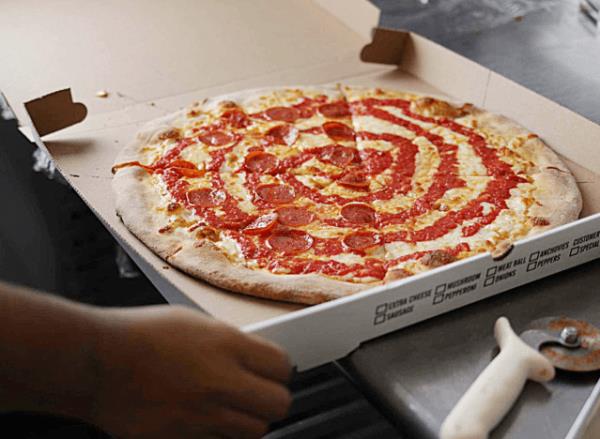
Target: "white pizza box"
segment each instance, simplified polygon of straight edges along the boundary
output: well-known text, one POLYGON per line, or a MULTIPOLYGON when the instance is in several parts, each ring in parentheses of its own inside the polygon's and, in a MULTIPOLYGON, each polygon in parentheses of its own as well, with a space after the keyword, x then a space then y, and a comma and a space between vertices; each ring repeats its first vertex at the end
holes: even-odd
POLYGON ((365 0, 221 1, 188 2, 183 0, 167 2, 139 0, 103 2, 12 0, 3 2, 0 17, 0 51, 4 65, 0 71, 0 87, 18 117, 23 132, 51 155, 63 175, 170 302, 196 306, 217 318, 248 331, 268 337, 284 346, 299 369, 306 369, 345 356, 363 342, 600 256, 600 156, 595 149, 600 141, 600 126, 513 82, 414 33, 377 29, 372 33, 379 11, 365 0), (310 307, 274 302, 226 292, 184 274, 166 264, 129 233, 114 213, 110 168, 116 155, 144 122, 174 111, 204 97, 259 86, 331 83, 339 81, 401 89, 455 98, 510 117, 534 131, 563 156, 575 174, 585 199, 582 219, 517 243, 501 261, 484 254, 342 299, 310 307), (106 99, 95 96, 100 89, 108 92, 106 99))

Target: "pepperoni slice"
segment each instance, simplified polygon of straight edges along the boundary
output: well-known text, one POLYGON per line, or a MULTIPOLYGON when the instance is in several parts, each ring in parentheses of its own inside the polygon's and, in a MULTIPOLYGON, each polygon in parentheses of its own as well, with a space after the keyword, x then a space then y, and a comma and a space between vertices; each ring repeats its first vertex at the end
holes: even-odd
POLYGON ((197 178, 201 177, 205 174, 204 171, 197 169, 183 168, 177 167, 175 168, 171 168, 174 170, 182 176, 190 178, 197 178))
POLYGON ((225 198, 225 194, 223 192, 214 190, 209 188, 192 189, 186 193, 186 197, 188 202, 195 207, 200 207, 204 208, 213 207, 222 204, 225 198))
POLYGON ((348 165, 354 160, 355 156, 355 151, 351 148, 345 147, 341 145, 337 145, 328 146, 321 149, 319 156, 321 160, 332 164, 339 167, 343 167, 348 165))
POLYGON ((292 227, 296 227, 308 225, 310 223, 314 220, 314 214, 304 207, 288 206, 284 206, 277 209, 278 219, 279 223, 292 227))
POLYGON ((226 216, 218 221, 219 227, 232 230, 238 230, 242 229, 248 225, 251 221, 251 217, 242 213, 229 212, 226 216))
POLYGON ((314 239, 306 232, 299 230, 282 230, 274 232, 267 240, 267 244, 272 250, 286 254, 294 254, 306 251, 311 248, 314 239))
POLYGON ((244 233, 252 235, 257 235, 262 234, 267 232, 273 228, 277 222, 278 214, 276 213, 270 213, 259 217, 252 222, 243 229, 244 233))
POLYGON ((310 107, 295 107, 298 109, 299 113, 299 118, 303 118, 304 119, 309 118, 313 116, 315 112, 315 109, 310 107))
POLYGON ((342 123, 338 122, 325 122, 322 126, 326 134, 332 139, 338 141, 350 141, 355 139, 355 134, 353 130, 348 126, 342 123))
POLYGON ((242 111, 238 109, 234 109, 226 111, 222 114, 221 119, 228 123, 231 126, 235 128, 243 128, 247 127, 250 123, 248 116, 242 111))
POLYGON ((267 132, 267 136, 273 137, 273 142, 277 144, 290 146, 294 144, 298 137, 299 133, 298 129, 290 125, 279 125, 272 128, 267 132))
POLYGON ((233 142, 235 138, 233 134, 220 131, 212 131, 199 135, 198 139, 207 145, 212 146, 223 146, 233 142))
POLYGON ((367 204, 359 203, 349 203, 342 207, 341 212, 342 217, 349 221, 353 223, 367 224, 368 223, 374 223, 376 219, 376 213, 374 209, 367 204))
POLYGON ((360 157, 364 168, 369 174, 374 175, 378 174, 384 171, 389 168, 392 164, 393 160, 392 156, 389 151, 379 151, 371 149, 367 149, 360 152, 360 157))
POLYGON ((292 187, 286 185, 278 184, 266 184, 258 187, 256 191, 259 197, 268 202, 276 204, 284 204, 292 202, 295 198, 295 193, 292 187))
POLYGON ((273 107, 268 109, 264 112, 266 117, 270 120, 274 120, 288 122, 293 122, 300 117, 299 111, 295 108, 291 107, 273 107))
POLYGON ((369 186, 369 182, 365 174, 362 170, 350 170, 342 175, 337 182, 341 185, 348 187, 352 189, 367 189, 369 186))
POLYGON ((196 165, 188 161, 179 159, 173 161, 168 164, 168 168, 170 168, 182 176, 190 178, 195 178, 202 177, 205 173, 204 171, 197 169, 196 165))
POLYGON ((318 111, 324 116, 330 118, 340 118, 350 116, 350 110, 348 104, 344 102, 331 102, 333 103, 324 104, 318 107, 318 111))
POLYGON ((376 234, 371 232, 364 231, 362 232, 358 232, 347 235, 343 240, 343 242, 349 249, 356 250, 365 250, 373 247, 379 244, 379 239, 376 234))
POLYGON ((262 151, 253 151, 248 154, 245 160, 245 165, 246 169, 252 172, 266 173, 270 173, 277 169, 279 162, 276 156, 262 151))
POLYGON ((171 167, 181 168, 196 169, 196 165, 186 160, 178 159, 170 162, 168 166, 171 167))

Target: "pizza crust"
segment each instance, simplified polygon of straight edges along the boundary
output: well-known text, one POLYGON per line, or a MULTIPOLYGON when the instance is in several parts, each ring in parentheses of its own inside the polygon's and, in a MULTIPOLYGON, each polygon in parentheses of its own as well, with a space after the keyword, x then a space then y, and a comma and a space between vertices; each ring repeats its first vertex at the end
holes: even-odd
POLYGON ((539 203, 530 207, 530 215, 548 224, 534 225, 527 236, 534 235, 566 223, 572 222, 578 218, 582 209, 582 197, 574 177, 566 165, 551 148, 546 145, 539 137, 515 122, 503 116, 480 110, 475 110, 473 116, 477 122, 477 128, 486 132, 509 138, 525 137, 524 141, 519 148, 519 153, 536 165, 530 170, 529 176, 533 178, 535 188, 534 197, 539 203))
POLYGON ((159 229, 165 225, 165 221, 161 221, 160 216, 156 215, 154 207, 160 200, 160 195, 149 182, 151 178, 144 170, 137 168, 128 168, 120 171, 113 177, 113 188, 116 194, 116 212, 130 231, 152 250, 164 259, 176 252, 182 246, 175 236, 157 233, 159 229))
POLYGON ((140 168, 128 168, 117 173, 113 180, 113 188, 117 194, 116 203, 117 213, 129 230, 149 248, 170 264, 191 275, 204 280, 216 286, 240 293, 276 300, 307 304, 315 304, 353 294, 370 287, 370 285, 339 281, 312 274, 308 275, 276 275, 263 270, 253 270, 228 260, 218 248, 210 242, 198 243, 189 239, 183 241, 175 235, 156 233, 164 224, 154 212, 154 208, 161 198, 150 182, 151 177, 140 168))
MULTIPOLYGON (((180 240, 175 236, 156 232, 166 224, 167 218, 157 214, 156 206, 161 204, 161 196, 158 190, 152 183, 152 177, 143 169, 136 167, 122 168, 113 176, 112 185, 115 196, 115 206, 116 212, 130 231, 148 247, 164 259, 169 257, 181 247, 180 240)), ((149 122, 142 127, 136 136, 135 140, 122 149, 115 162, 120 163, 139 160, 141 154, 141 150, 146 144, 154 142, 160 134, 172 128, 174 123, 184 115, 185 111, 181 111, 149 122)))
MULTIPOLYGON (((113 188, 116 194, 116 211, 130 231, 148 247, 166 261, 185 272, 219 287, 245 294, 271 299, 307 304, 314 304, 350 295, 374 286, 379 283, 361 283, 347 282, 315 274, 288 275, 284 274, 275 274, 263 269, 252 269, 230 259, 211 241, 199 241, 191 235, 178 232, 168 233, 157 233, 159 229, 169 223, 169 216, 164 212, 159 212, 156 208, 161 202, 160 190, 152 181, 153 177, 141 168, 132 167, 120 169, 113 178, 113 188)), ((546 219, 548 224, 534 226, 529 233, 534 234, 577 219, 581 209, 581 196, 574 179, 567 167, 549 147, 536 137, 528 137, 520 147, 520 152, 538 165, 529 172, 537 187, 535 197, 540 200, 540 205, 530 206, 531 215, 546 219)), ((147 123, 139 132, 134 141, 123 149, 117 158, 116 163, 140 160, 145 145, 160 141, 161 134, 176 127, 184 127, 189 108, 147 123)), ((469 106, 467 118, 475 119, 478 129, 505 137, 529 136, 529 131, 509 119, 469 106)), ((195 108, 216 108, 221 102, 229 100, 237 103, 248 102, 258 99, 262 94, 271 93, 281 89, 261 88, 221 96, 204 100, 201 104, 196 104, 195 108)), ((339 93, 339 89, 332 86, 317 87, 293 87, 302 91, 324 91, 329 94, 339 93)), ((392 276, 382 282, 393 280, 392 276)), ((456 118, 460 124, 462 118, 456 118)))
POLYGON ((215 245, 209 242, 205 242, 197 245, 187 245, 171 257, 167 258, 168 262, 187 273, 205 280, 214 285, 235 292, 271 299, 307 304, 315 304, 350 295, 371 287, 372 285, 339 281, 314 274, 298 275, 273 274, 265 270, 253 270, 229 261, 215 245))

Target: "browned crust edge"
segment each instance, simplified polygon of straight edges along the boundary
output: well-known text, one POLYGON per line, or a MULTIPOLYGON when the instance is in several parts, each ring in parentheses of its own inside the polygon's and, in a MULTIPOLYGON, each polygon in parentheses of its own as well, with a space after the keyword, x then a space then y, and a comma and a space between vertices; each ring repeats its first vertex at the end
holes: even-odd
POLYGON ((534 198, 539 203, 530 207, 529 216, 546 220, 549 224, 534 226, 526 236, 531 236, 578 219, 582 209, 582 196, 576 182, 575 178, 567 166, 552 149, 543 142, 539 137, 532 135, 530 131, 508 118, 478 109, 474 115, 477 121, 477 126, 487 132, 509 137, 526 136, 526 139, 519 148, 519 153, 535 164, 528 175, 533 178, 535 187, 534 198))
POLYGON ((171 257, 167 258, 169 262, 191 275, 199 277, 214 285, 233 291, 254 296, 291 302, 309 304, 315 304, 350 295, 373 286, 369 284, 360 284, 340 281, 313 274, 291 275, 277 275, 261 270, 250 269, 238 264, 232 263, 211 243, 205 242, 198 245, 192 246, 187 245, 171 257))

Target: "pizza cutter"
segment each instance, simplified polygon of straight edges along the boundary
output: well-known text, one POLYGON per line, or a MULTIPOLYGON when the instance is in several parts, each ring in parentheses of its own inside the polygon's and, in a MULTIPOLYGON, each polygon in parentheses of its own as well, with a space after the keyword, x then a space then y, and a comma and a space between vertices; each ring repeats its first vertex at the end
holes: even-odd
POLYGON ((440 439, 486 439, 493 428, 500 422, 516 400, 528 379, 543 383, 555 377, 555 368, 578 372, 585 372, 600 369, 600 330, 585 322, 564 317, 549 317, 532 322, 526 331, 519 336, 514 333, 507 318, 503 316, 496 321, 494 332, 500 348, 500 352, 474 382, 446 418, 441 426, 440 439))

